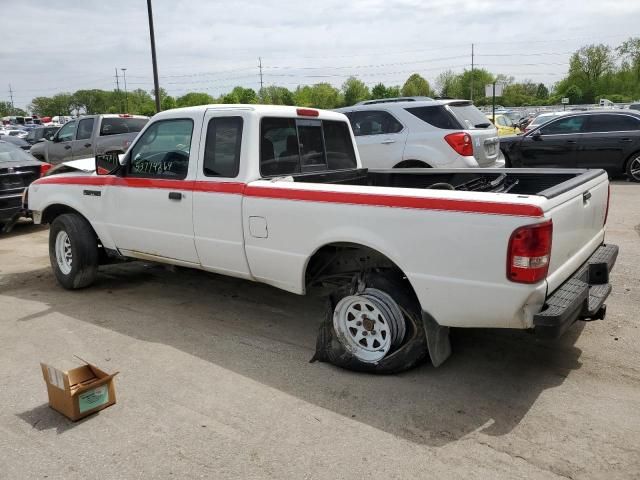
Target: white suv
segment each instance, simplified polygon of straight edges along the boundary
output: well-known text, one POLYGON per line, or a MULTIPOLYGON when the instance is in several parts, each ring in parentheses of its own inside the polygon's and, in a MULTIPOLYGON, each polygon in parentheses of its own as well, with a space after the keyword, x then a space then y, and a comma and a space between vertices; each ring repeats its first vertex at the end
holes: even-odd
POLYGON ((469 100, 436 100, 426 97, 402 97, 361 102, 355 105, 336 110, 347 115, 352 126, 363 166, 370 168, 416 168, 427 167, 438 168, 503 167, 505 162, 500 156, 498 132, 494 125, 469 100))

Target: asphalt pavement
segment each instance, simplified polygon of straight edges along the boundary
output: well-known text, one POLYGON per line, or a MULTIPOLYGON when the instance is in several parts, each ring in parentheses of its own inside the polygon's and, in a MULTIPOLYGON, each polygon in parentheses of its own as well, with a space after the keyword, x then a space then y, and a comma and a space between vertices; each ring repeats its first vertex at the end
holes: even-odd
POLYGON ((65 291, 55 283, 48 260, 48 229, 21 222, 12 233, 0 238, 0 479, 272 478, 277 479, 573 478, 637 478, 640 473, 640 272, 640 185, 618 180, 613 186, 607 241, 620 245, 620 255, 612 276, 613 289, 605 321, 577 324, 558 341, 543 341, 524 331, 454 330, 452 358, 435 370, 429 363, 397 376, 377 376, 348 372, 326 364, 310 363, 324 306, 322 299, 301 297, 258 284, 216 275, 135 262, 104 267, 96 285, 81 291, 65 291), (78 361, 74 355, 92 362, 104 370, 120 372, 116 379, 117 404, 74 424, 49 408, 39 363, 64 364, 78 361))

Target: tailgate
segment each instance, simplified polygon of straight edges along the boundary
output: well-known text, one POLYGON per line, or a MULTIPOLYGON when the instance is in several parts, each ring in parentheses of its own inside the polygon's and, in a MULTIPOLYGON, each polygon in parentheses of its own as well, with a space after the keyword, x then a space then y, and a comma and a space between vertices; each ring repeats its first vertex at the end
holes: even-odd
POLYGON ((545 216, 553 220, 553 233, 551 255, 548 278, 548 291, 552 292, 557 288, 580 267, 604 240, 604 223, 608 200, 609 190, 609 183, 605 173, 594 179, 575 187, 550 201, 550 209, 545 212, 545 216))
POLYGON ((499 137, 498 137, 496 128, 490 128, 486 129, 481 129, 465 130, 471 136, 473 143, 473 150, 474 156, 480 167, 493 166, 498 158, 499 152, 499 137))

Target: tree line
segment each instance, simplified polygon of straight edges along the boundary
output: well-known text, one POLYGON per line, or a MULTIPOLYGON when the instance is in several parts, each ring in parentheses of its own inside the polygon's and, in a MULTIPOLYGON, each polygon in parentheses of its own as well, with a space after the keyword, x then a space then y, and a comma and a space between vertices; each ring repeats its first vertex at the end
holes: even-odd
MULTIPOLYGON (((437 76, 432 87, 426 79, 416 72, 401 85, 389 86, 379 83, 370 88, 362 81, 355 77, 348 78, 339 89, 327 82, 310 85, 301 85, 292 90, 282 86, 268 86, 258 90, 237 86, 228 93, 215 97, 203 92, 190 92, 180 96, 170 96, 164 89, 160 91, 162 109, 217 103, 228 103, 294 105, 329 109, 352 105, 363 100, 404 96, 423 96, 453 98, 473 98, 475 105, 488 105, 492 99, 485 96, 485 85, 498 81, 504 84, 503 96, 497 97, 498 104, 511 106, 558 105, 563 97, 568 97, 571 104, 594 103, 603 97, 617 103, 629 102, 640 98, 640 37, 631 37, 615 48, 602 44, 595 44, 582 47, 571 56, 567 75, 549 89, 545 84, 526 80, 518 83, 510 76, 492 73, 484 69, 465 70, 461 73, 446 71, 437 76)), ((152 94, 140 88, 129 92, 92 89, 58 94, 51 97, 35 97, 27 108, 31 113, 44 116, 125 112, 152 116, 156 111, 152 94)), ((24 111, 11 110, 10 102, 0 102, 0 116, 25 114, 24 111)))

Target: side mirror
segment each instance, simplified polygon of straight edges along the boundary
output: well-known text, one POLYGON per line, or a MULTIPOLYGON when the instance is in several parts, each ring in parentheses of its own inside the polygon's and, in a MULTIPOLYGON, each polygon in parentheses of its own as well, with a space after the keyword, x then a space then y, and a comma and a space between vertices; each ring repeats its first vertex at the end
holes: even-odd
POLYGON ((55 143, 58 143, 60 140, 58 136, 54 134, 51 138, 51 141, 55 143))
POLYGON ((531 135, 531 136, 533 140, 540 140, 542 136, 541 132, 538 130, 531 135))
POLYGON ((120 167, 119 157, 117 153, 107 153, 109 154, 96 155, 95 160, 95 170, 97 175, 109 175, 115 173, 120 167))

